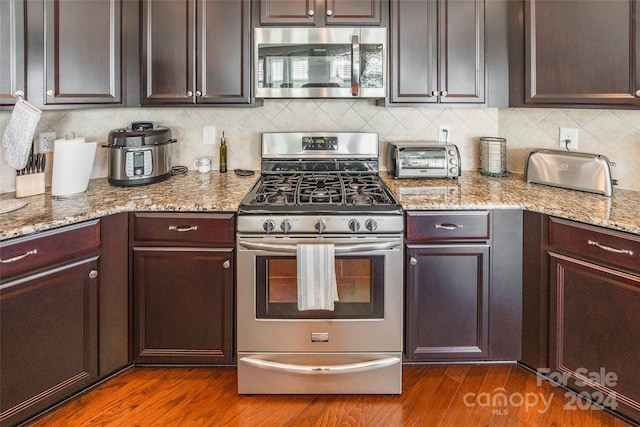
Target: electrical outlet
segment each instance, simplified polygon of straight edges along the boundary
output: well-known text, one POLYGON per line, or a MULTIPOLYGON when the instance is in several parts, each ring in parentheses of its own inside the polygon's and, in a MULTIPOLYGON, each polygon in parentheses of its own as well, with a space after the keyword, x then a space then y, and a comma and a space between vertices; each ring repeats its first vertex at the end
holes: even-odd
POLYGON ((445 144, 450 143, 452 139, 451 134, 451 130, 450 125, 446 124, 442 124, 444 125, 439 125, 438 130, 438 142, 441 144, 445 144))
POLYGON ((208 145, 214 145, 216 142, 216 130, 215 126, 203 126, 202 140, 203 144, 208 145))
POLYGON ((39 138, 38 153, 48 153, 53 151, 54 147, 54 142, 56 138, 57 134, 54 132, 47 132, 43 133, 39 133, 39 138))
POLYGON ((578 150, 578 128, 560 128, 559 135, 559 146, 561 149, 572 150, 578 150))

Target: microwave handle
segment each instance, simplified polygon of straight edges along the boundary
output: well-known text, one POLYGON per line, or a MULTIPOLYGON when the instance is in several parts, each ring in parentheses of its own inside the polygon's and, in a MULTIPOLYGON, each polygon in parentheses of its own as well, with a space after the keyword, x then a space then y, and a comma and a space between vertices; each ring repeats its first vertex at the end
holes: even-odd
POLYGON ((351 92, 352 96, 359 96, 360 65, 360 48, 359 39, 358 35, 354 34, 351 39, 352 51, 352 59, 351 68, 352 72, 351 87, 351 92))

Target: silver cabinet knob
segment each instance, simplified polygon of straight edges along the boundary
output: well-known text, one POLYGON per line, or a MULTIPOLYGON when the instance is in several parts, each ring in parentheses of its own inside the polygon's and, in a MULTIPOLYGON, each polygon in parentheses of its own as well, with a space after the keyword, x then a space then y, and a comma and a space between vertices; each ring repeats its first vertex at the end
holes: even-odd
POLYGON ((96 270, 91 270, 88 275, 88 276, 90 279, 94 279, 98 277, 98 271, 96 270))
POLYGON ((433 96, 437 96, 439 95, 439 91, 435 91, 435 90, 431 92, 432 97, 433 96))
POLYGON ((17 90, 15 93, 15 97, 19 98, 23 98, 25 96, 25 92, 22 90, 17 90))
POLYGON ((636 96, 639 97, 640 97, 640 90, 637 90, 635 93, 636 96))
POLYGON ((413 257, 411 257, 410 260, 410 264, 413 266, 417 265, 417 259, 413 257))
POLYGON ((308 16, 314 16, 315 13, 314 10, 310 9, 309 11, 308 9, 308 16))
POLYGON ((441 94, 442 97, 446 97, 448 94, 448 92, 446 91, 442 91, 441 94))
POLYGON ((195 94, 197 97, 201 97, 202 96, 202 92, 200 91, 196 91, 195 94))
POLYGON ((55 96, 55 91, 53 90, 47 90, 46 94, 49 96, 55 96))
POLYGON ((224 269, 228 269, 230 266, 230 262, 229 260, 225 260, 222 265, 224 269))
POLYGON ((187 97, 191 97, 193 96, 193 92, 191 91, 187 91, 186 94, 187 97))
POLYGON ((331 16, 333 15, 333 11, 330 9, 328 9, 326 13, 327 16, 331 16))

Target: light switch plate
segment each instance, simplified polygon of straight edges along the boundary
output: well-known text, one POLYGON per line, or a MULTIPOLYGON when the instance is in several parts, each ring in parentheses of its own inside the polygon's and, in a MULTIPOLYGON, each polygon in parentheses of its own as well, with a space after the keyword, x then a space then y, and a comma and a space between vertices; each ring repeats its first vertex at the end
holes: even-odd
POLYGON ((216 127, 214 126, 203 126, 202 140, 204 145, 215 145, 216 141, 216 127))

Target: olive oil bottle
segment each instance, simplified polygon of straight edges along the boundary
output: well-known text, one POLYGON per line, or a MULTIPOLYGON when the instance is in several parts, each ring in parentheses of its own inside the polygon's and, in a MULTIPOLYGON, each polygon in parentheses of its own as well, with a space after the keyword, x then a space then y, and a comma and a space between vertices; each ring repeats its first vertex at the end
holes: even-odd
POLYGON ((222 174, 223 173, 227 172, 227 149, 226 142, 224 134, 224 130, 222 134, 219 157, 219 170, 222 174))

